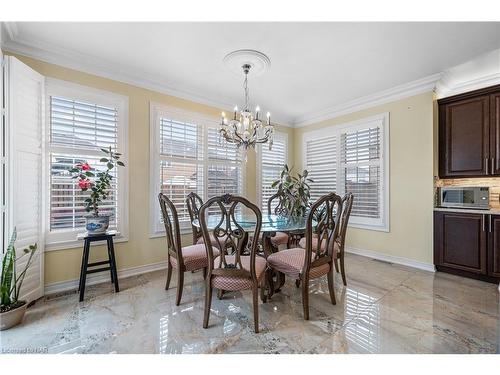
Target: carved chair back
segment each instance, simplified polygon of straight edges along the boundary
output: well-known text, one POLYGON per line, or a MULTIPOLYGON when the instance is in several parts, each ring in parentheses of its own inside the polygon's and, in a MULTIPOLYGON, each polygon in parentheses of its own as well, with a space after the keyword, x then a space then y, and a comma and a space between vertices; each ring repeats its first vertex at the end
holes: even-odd
POLYGON ((338 195, 334 193, 330 193, 321 197, 312 205, 307 218, 306 225, 306 246, 305 259, 302 274, 308 279, 310 268, 319 266, 323 264, 332 262, 333 258, 334 244, 338 237, 340 228, 339 224, 340 220, 338 213, 342 212, 342 198, 338 195), (315 246, 313 246, 313 235, 318 237, 315 246))
POLYGON ((285 206, 284 194, 282 190, 280 188, 275 194, 271 196, 268 200, 267 206, 269 215, 275 214, 276 215, 286 215, 288 214, 288 210, 285 206), (272 205, 274 200, 278 201, 277 205, 273 209, 272 205))
POLYGON ((227 194, 209 199, 201 208, 199 214, 199 219, 202 233, 207 251, 208 259, 208 277, 215 275, 250 278, 255 282, 257 282, 255 267, 255 258, 258 252, 258 241, 252 241, 247 249, 248 237, 253 234, 253 238, 258 238, 261 229, 262 221, 262 217, 260 209, 255 205, 243 197, 227 194), (214 257, 210 237, 211 235, 217 242, 221 255, 215 268, 214 267, 214 257), (250 252, 250 271, 243 269, 241 261, 241 256, 245 250, 250 252), (252 224, 251 234, 248 228, 243 227, 239 216, 239 212, 244 212, 249 216, 246 216, 246 226, 251 220, 252 224), (209 213, 218 218, 218 224, 212 228, 208 228, 207 222, 209 213), (229 262, 226 258, 228 249, 233 249, 235 254, 234 263, 229 262))
POLYGON ((340 231, 338 239, 340 250, 342 253, 344 250, 345 239, 348 225, 349 218, 352 208, 354 197, 352 193, 347 193, 342 199, 342 211, 340 219, 340 231))
POLYGON ((193 240, 193 244, 197 243, 198 239, 202 237, 201 229, 197 226, 193 225, 193 221, 199 219, 199 213, 200 209, 203 204, 203 201, 199 195, 191 191, 187 196, 186 201, 191 223, 193 240))
POLYGON ((163 221, 165 226, 167 247, 169 256, 172 256, 176 258, 180 269, 184 269, 184 263, 182 254, 180 230, 177 211, 173 203, 166 195, 159 193, 158 197, 161 209, 163 221))

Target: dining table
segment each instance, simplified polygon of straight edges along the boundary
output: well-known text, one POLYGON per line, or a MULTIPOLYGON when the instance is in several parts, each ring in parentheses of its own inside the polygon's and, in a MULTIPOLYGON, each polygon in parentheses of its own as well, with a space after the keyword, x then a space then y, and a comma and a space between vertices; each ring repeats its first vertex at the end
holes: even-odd
MULTIPOLYGON (((272 244, 271 238, 278 232, 284 232, 297 238, 304 234, 306 229, 307 217, 290 216, 286 215, 266 214, 262 213, 262 217, 261 232, 262 236, 261 245, 262 250, 259 256, 263 256, 267 259, 268 256, 279 249, 272 244)), ((264 302, 275 293, 279 292, 285 281, 285 276, 280 272, 271 272, 267 273, 265 291, 261 289, 261 298, 264 302)), ((255 231, 256 219, 254 214, 236 213, 233 218, 243 230, 248 234, 243 241, 253 240, 251 234, 255 231)), ((224 229, 225 224, 221 224, 221 217, 220 212, 217 214, 209 214, 206 221, 208 230, 212 230, 219 226, 224 229)), ((200 227, 199 219, 194 219, 193 226, 200 227)), ((245 242, 241 248, 247 248, 245 242)), ((233 230, 237 228, 232 222, 233 230)))

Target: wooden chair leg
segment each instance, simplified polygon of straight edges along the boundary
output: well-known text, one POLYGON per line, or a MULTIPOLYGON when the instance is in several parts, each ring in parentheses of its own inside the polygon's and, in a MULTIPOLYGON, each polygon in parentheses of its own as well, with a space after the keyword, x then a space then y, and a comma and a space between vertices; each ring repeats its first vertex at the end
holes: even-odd
POLYGON ((184 277, 184 273, 182 270, 178 269, 178 281, 177 286, 176 305, 179 306, 180 304, 180 302, 182 297, 183 287, 184 277))
POLYGON ((267 296, 266 292, 267 282, 267 278, 265 278, 263 283, 260 287, 260 297, 262 302, 265 303, 267 302, 267 296))
POLYGON ((334 264, 336 272, 339 273, 339 269, 338 258, 335 258, 334 260, 334 264))
POLYGON ((207 272, 207 267, 203 268, 203 279, 206 280, 207 272))
POLYGON ((296 287, 299 288, 300 287, 300 283, 301 283, 300 279, 296 279, 295 282, 296 287))
POLYGON ((302 281, 302 297, 304 318, 305 320, 309 320, 309 292, 308 288, 309 280, 305 278, 302 281))
POLYGON ((336 305, 335 291, 334 288, 334 274, 332 266, 334 265, 331 265, 331 268, 329 272, 328 273, 328 285, 331 302, 334 305, 336 305))
POLYGON ((206 283, 205 302, 204 315, 203 328, 207 328, 208 327, 210 311, 211 307, 212 293, 212 287, 209 279, 206 283))
POLYGON ((253 301, 254 323, 254 329, 255 333, 259 333, 259 323, 258 304, 258 289, 257 285, 254 285, 253 289, 252 287, 253 301))
POLYGON ((344 286, 347 286, 346 275, 345 270, 344 259, 344 255, 342 254, 340 258, 340 266, 341 274, 344 286))
POLYGON ((217 292, 217 296, 220 301, 222 299, 224 294, 224 290, 218 289, 217 292))
POLYGON ((165 290, 168 290, 169 288, 170 283, 172 274, 172 265, 170 261, 171 260, 168 260, 167 277, 166 283, 165 290))

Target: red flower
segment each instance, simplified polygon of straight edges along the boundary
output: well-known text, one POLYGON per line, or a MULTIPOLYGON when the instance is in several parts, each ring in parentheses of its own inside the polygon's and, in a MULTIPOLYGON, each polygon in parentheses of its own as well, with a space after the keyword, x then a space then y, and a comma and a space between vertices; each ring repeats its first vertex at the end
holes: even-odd
POLYGON ((81 169, 84 171, 87 171, 91 169, 90 165, 87 163, 85 163, 81 165, 81 169))
POLYGON ((82 179, 78 181, 79 187, 82 189, 86 189, 90 188, 92 184, 90 180, 84 179, 82 179))

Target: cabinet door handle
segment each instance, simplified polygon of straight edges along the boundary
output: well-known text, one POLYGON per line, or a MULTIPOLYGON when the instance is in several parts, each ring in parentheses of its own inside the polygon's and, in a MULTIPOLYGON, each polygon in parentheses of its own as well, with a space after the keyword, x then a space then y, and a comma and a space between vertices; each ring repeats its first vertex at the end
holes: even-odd
POLYGON ((484 214, 482 216, 482 229, 484 233, 485 230, 485 218, 486 218, 484 214))
POLYGON ((488 169, 489 163, 489 158, 485 158, 486 174, 489 174, 489 167, 488 169))
POLYGON ((492 231, 492 218, 490 214, 489 216, 489 233, 493 232, 492 231))
POLYGON ((495 158, 492 157, 491 160, 491 172, 489 173, 494 174, 495 172, 496 165, 495 161, 495 158))

